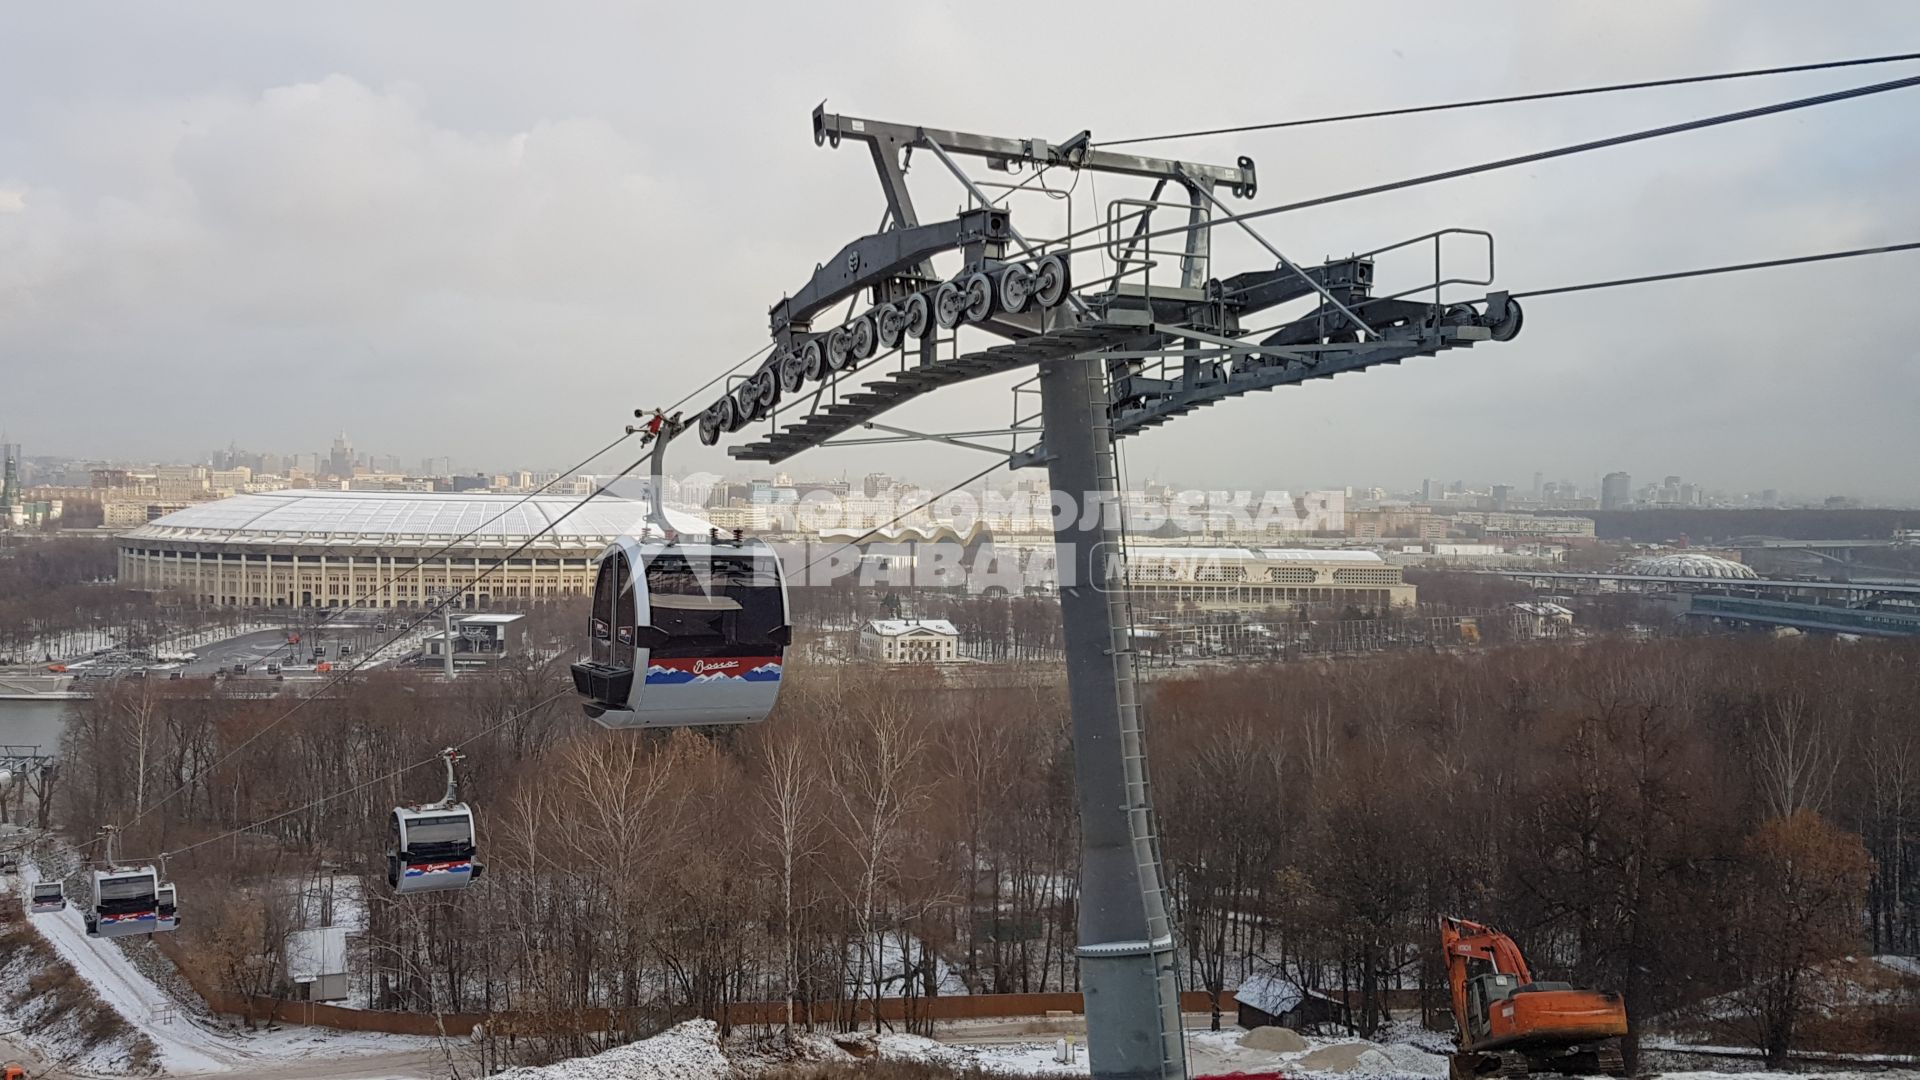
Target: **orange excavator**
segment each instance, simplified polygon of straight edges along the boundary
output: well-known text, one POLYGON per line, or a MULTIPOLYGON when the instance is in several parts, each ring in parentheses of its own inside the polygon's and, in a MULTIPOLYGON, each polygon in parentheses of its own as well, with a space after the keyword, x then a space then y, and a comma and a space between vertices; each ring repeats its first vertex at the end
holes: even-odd
POLYGON ((1523 1076, 1535 1072, 1625 1075, 1621 1041, 1628 1031, 1624 1001, 1618 993, 1575 988, 1568 983, 1535 981, 1520 949, 1510 937, 1481 924, 1458 918, 1442 917, 1441 938, 1451 991, 1457 1048, 1449 1060, 1452 1080, 1523 1076))

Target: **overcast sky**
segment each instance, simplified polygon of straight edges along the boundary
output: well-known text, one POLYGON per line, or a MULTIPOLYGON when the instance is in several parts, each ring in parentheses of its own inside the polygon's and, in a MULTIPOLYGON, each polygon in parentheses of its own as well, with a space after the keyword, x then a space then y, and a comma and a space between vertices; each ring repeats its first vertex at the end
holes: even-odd
MULTIPOLYGON (((32 453, 148 458, 201 456, 216 446, 321 451, 342 427, 361 449, 487 467, 569 464, 613 436, 635 406, 666 404, 766 341, 766 309, 847 241, 876 227, 883 206, 864 151, 815 148, 807 119, 816 102, 855 115, 1056 141, 1089 127, 1097 139, 1506 93, 1920 49, 1920 12, 1903 0, 1844 7, 1728 1, 1624 4, 1299 5, 993 4, 273 4, 22 5, 10 9, 0 49, 0 421, 32 453)), ((1713 486, 1920 500, 1920 375, 1911 314, 1920 254, 1534 301, 1519 339, 1224 404, 1129 442, 1130 472, 1200 486, 1410 485, 1423 476, 1530 484, 1534 471, 1586 483, 1615 468, 1645 480, 1677 472, 1713 486)), ((1920 238, 1920 88, 1264 220, 1260 229, 1303 263, 1457 224, 1496 233, 1499 286, 1516 289, 1920 238)), ((1257 159, 1264 205, 1920 71, 1908 64, 1179 142, 1151 149, 1201 160, 1257 159)), ((893 471, 933 484, 970 473, 986 460, 959 449, 816 450, 784 467, 798 476, 893 471)), ((980 427, 1009 416, 1007 381, 951 391, 895 415, 906 427, 980 427)), ((960 191, 925 157, 912 172, 926 218, 957 208, 960 191)), ((1245 240, 1221 235, 1212 272, 1221 276, 1271 263, 1245 240)), ((1064 221, 1065 203, 1016 203, 1015 224, 1033 234, 1064 221)), ((689 441, 674 469, 732 471, 723 455, 689 441)), ((1419 265, 1381 263, 1383 288, 1416 284, 1419 265)), ((1085 181, 1072 199, 1076 226, 1099 212, 1085 181)), ((1098 199, 1139 194, 1115 179, 1098 199)))

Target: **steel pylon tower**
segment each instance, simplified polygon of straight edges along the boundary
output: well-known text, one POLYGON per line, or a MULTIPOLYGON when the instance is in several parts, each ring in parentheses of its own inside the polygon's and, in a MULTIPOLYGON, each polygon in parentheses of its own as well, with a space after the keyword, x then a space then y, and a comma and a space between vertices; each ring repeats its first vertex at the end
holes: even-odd
POLYGON ((1079 512, 1056 516, 1056 539, 1082 845, 1078 945, 1092 1074, 1107 1080, 1172 1080, 1186 1076, 1174 936, 1166 904, 1134 669, 1114 441, 1227 398, 1493 340, 1509 340, 1521 327, 1519 306, 1501 291, 1462 301, 1442 295, 1447 287, 1491 284, 1492 236, 1479 230, 1449 229, 1317 265, 1300 266, 1218 201, 1219 187, 1244 200, 1257 194, 1257 173, 1250 157, 1228 167, 1100 150, 1085 131, 1063 141, 1003 138, 830 114, 822 106, 812 114, 815 144, 837 147, 850 140, 868 147, 887 203, 886 227, 847 244, 769 312, 774 347, 758 369, 735 378, 698 417, 699 437, 710 446, 763 420, 766 434, 728 448, 736 459, 774 463, 816 446, 865 445, 924 439, 1005 456, 1013 467, 1045 465, 1054 493, 1067 495, 1079 512), (1026 238, 957 158, 976 159, 1001 172, 1095 172, 1153 181, 1151 195, 1112 200, 1097 226, 1046 239, 1026 238), (1040 410, 1003 427, 928 434, 882 423, 876 417, 933 390, 982 377, 1035 368, 1040 410), (922 222, 907 186, 913 153, 933 157, 961 186, 969 202, 952 220, 922 222), (1228 223, 1241 229, 1272 257, 1274 265, 1221 278, 1211 274, 1211 232, 1228 223), (1434 275, 1387 295, 1374 295, 1375 259, 1410 252, 1434 275), (1452 236, 1486 244, 1486 276, 1443 274, 1441 241, 1452 236), (1113 272, 1083 281, 1075 264, 1105 252, 1113 272), (1256 331, 1245 319, 1290 305, 1294 313, 1256 331), (958 273, 937 272, 933 260, 958 254, 958 273), (830 321, 827 311, 845 301, 848 316, 830 321))

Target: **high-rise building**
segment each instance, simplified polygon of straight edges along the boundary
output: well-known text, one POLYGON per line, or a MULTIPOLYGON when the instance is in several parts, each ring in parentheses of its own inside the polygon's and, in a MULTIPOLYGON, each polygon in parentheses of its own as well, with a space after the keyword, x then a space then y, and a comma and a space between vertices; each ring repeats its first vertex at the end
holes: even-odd
POLYGON ((1532 497, 1536 500, 1543 498, 1544 488, 1543 483, 1544 477, 1542 472, 1537 471, 1533 474, 1532 493, 1532 497))
POLYGON ((341 478, 350 478, 353 474, 355 460, 352 446, 346 434, 343 430, 333 442, 328 461, 328 467, 331 475, 341 478))
POLYGON ((1512 485, 1497 484, 1492 486, 1492 494, 1493 508, 1498 511, 1504 511, 1508 510, 1512 492, 1512 485))
POLYGON ((1631 501, 1631 476, 1625 472, 1617 471, 1605 475, 1602 480, 1601 509, 1606 510, 1624 509, 1631 501))
POLYGON ((4 458, 3 470, 0 474, 0 520, 10 520, 11 509, 16 500, 21 498, 18 477, 18 448, 11 444, 0 444, 0 458, 4 458))

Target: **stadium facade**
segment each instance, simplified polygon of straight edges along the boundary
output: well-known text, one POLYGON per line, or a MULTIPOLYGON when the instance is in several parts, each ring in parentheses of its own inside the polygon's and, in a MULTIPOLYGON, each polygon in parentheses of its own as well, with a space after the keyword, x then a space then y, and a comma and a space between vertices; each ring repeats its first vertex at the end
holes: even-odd
POLYGON ((438 597, 487 575, 461 597, 460 607, 476 609, 592 590, 592 561, 615 537, 640 531, 645 521, 645 503, 604 497, 583 504, 577 496, 303 490, 240 495, 177 510, 119 536, 119 580, 131 588, 178 595, 195 604, 247 607, 432 607, 438 597))

